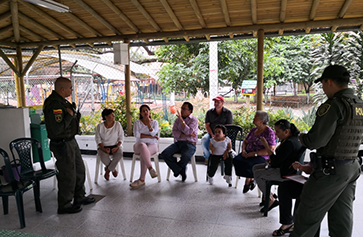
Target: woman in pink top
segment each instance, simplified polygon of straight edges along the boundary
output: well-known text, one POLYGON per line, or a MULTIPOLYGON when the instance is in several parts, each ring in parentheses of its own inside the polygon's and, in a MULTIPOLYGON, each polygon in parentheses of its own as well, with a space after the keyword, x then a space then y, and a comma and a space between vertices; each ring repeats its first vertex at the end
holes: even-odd
POLYGON ((150 108, 146 105, 142 105, 140 108, 140 119, 134 122, 133 133, 136 139, 133 149, 135 154, 140 155, 140 169, 141 171, 139 179, 136 180, 129 185, 133 188, 138 188, 145 185, 145 177, 147 169, 148 169, 151 177, 154 178, 158 176, 157 172, 152 168, 150 157, 158 151, 158 146, 157 144, 158 140, 158 136, 159 129, 157 120, 152 120, 150 116, 150 108))

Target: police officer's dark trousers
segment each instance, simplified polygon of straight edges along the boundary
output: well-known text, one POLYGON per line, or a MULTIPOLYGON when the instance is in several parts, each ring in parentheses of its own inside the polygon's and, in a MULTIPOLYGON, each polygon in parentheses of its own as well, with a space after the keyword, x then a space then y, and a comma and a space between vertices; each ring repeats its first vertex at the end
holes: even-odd
POLYGON ((309 237, 314 236, 320 225, 320 224, 326 213, 328 213, 329 232, 329 236, 334 237, 348 237, 352 235, 353 211, 353 201, 355 197, 356 180, 360 177, 360 168, 356 159, 336 166, 336 174, 332 175, 327 175, 322 171, 313 171, 308 180, 305 184, 300 199, 300 204, 297 210, 295 218, 295 225, 291 237, 309 237))
POLYGON ((85 179, 85 168, 81 154, 77 143, 75 139, 73 139, 69 141, 52 142, 52 140, 50 144, 50 148, 57 160, 56 165, 59 172, 57 177, 58 181, 58 208, 61 209, 69 207, 72 205, 72 201, 74 198, 74 202, 79 202, 84 198, 85 194, 85 189, 84 185, 85 179))

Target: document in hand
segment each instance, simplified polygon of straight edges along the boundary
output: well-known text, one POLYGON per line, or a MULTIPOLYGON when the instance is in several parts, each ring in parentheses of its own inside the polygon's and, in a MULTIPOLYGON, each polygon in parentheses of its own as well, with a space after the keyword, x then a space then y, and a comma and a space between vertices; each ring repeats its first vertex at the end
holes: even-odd
POLYGON ((305 182, 306 182, 308 178, 304 176, 297 174, 293 175, 284 176, 284 178, 295 181, 296 182, 303 184, 305 184, 305 182))

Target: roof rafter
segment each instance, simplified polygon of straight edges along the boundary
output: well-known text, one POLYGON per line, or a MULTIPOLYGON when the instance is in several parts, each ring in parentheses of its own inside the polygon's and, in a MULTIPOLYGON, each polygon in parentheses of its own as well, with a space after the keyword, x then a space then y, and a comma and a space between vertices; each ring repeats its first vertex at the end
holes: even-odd
POLYGON ((2 6, 4 4, 8 3, 10 1, 8 0, 0 0, 0 6, 2 6))
POLYGON ((32 24, 36 27, 45 32, 49 34, 58 39, 63 39, 65 38, 55 32, 46 27, 39 23, 34 20, 26 15, 20 12, 19 13, 19 18, 23 19, 23 20, 32 24))
POLYGON ((9 25, 0 29, 0 37, 1 35, 2 34, 3 34, 11 30, 13 30, 13 26, 11 25, 9 25))
POLYGON ((231 23, 229 14, 227 5, 226 0, 220 0, 221 5, 223 14, 224 15, 224 19, 227 26, 231 26, 231 23))
POLYGON ((286 14, 287 4, 287 0, 281 0, 281 4, 280 15, 280 21, 281 23, 285 22, 286 14))
POLYGON ((179 30, 184 30, 183 26, 181 24, 167 1, 168 0, 160 0, 160 1, 164 8, 167 12, 170 17, 179 30))
POLYGON ((74 14, 70 13, 65 13, 69 18, 76 22, 83 27, 88 31, 94 35, 97 36, 103 36, 103 35, 94 29, 86 23, 76 16, 74 14))
POLYGON ((25 27, 21 26, 20 27, 19 26, 20 30, 28 34, 37 39, 45 41, 46 39, 47 41, 47 39, 30 30, 25 27))
POLYGON ((347 0, 343 3, 345 4, 343 5, 338 16, 339 18, 343 18, 345 15, 347 11, 353 0, 347 0))
POLYGON ((8 12, 6 12, 0 15, 0 21, 4 21, 9 18, 10 18, 12 14, 9 10, 8 12))
POLYGON ((141 32, 140 31, 135 24, 133 24, 127 16, 113 3, 109 0, 101 0, 112 10, 132 29, 137 33, 141 32))
POLYGON ((158 24, 155 21, 150 15, 138 1, 139 0, 130 0, 141 13, 149 22, 152 25, 156 31, 160 32, 162 31, 158 24))
POLYGON ((319 4, 320 0, 313 0, 313 1, 309 17, 309 20, 312 21, 315 19, 316 14, 319 4))
POLYGON ((40 16, 56 25, 62 29, 63 30, 76 37, 80 38, 84 37, 83 36, 69 28, 69 27, 65 25, 43 11, 36 7, 32 4, 28 3, 24 1, 20 1, 20 3, 29 9, 30 9, 36 13, 40 16))
POLYGON ((252 22, 253 24, 257 24, 257 5, 256 0, 251 0, 251 8, 252 22))
POLYGON ((190 3, 197 18, 199 22, 202 27, 202 28, 206 28, 207 26, 201 13, 198 5, 196 1, 194 0, 189 0, 190 3))
POLYGON ((19 42, 20 40, 19 20, 18 15, 18 4, 17 0, 11 0, 10 3, 11 12, 12 16, 12 21, 14 36, 16 42, 19 42))
POLYGON ((114 33, 118 35, 122 35, 123 34, 114 27, 100 15, 92 8, 87 4, 84 1, 80 0, 72 0, 74 1, 78 4, 85 10, 88 12, 100 22, 110 30, 114 33))

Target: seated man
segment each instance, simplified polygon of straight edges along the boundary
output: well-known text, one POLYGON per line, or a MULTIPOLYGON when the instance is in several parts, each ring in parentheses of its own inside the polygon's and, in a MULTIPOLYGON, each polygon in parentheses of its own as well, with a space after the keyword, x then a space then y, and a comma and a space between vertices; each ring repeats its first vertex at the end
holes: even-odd
POLYGON ((172 132, 175 142, 169 146, 160 154, 160 158, 162 158, 173 172, 175 177, 181 175, 183 183, 186 179, 186 167, 196 150, 196 143, 198 140, 197 131, 198 133, 198 119, 192 115, 193 109, 193 105, 188 102, 184 102, 181 108, 181 112, 177 111, 177 118, 174 123, 172 132), (178 163, 177 160, 173 155, 180 152, 181 156, 181 159, 178 163))

